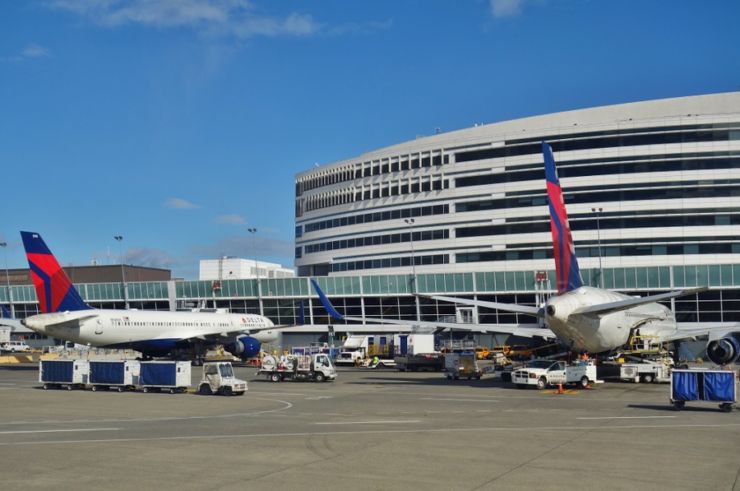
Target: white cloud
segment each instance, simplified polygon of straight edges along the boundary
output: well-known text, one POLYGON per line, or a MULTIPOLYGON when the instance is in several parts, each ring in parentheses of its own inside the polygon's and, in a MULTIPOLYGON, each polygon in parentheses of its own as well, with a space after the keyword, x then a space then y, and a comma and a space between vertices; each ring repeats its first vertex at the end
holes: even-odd
POLYGON ((227 214, 225 215, 221 215, 216 217, 215 221, 220 224, 239 225, 243 225, 247 222, 243 216, 236 214, 227 214))
POLYGON ((162 268, 168 269, 178 264, 178 260, 162 250, 154 248, 131 248, 124 253, 124 262, 127 264, 149 267, 162 268))
POLYGON ((248 0, 51 0, 51 5, 58 9, 68 11, 87 18, 97 24, 107 27, 114 27, 131 24, 162 28, 188 28, 209 34, 233 36, 244 39, 256 36, 274 37, 279 36, 306 36, 318 32, 322 27, 309 14, 291 13, 282 18, 261 14, 248 0))
POLYGON ((31 43, 24 48, 19 54, 13 56, 5 57, 0 57, 0 61, 11 61, 18 62, 30 59, 49 57, 51 56, 50 50, 44 47, 34 43, 31 43))
POLYGON ((179 198, 172 197, 165 201, 164 206, 168 208, 175 209, 192 209, 201 208, 197 205, 187 200, 179 198))
POLYGON ((493 16, 498 18, 515 16, 521 13, 522 7, 525 1, 526 0, 490 0, 490 7, 493 16))
POLYGON ((26 58, 30 58, 49 57, 50 53, 48 49, 36 44, 30 44, 22 51, 21 55, 26 58))

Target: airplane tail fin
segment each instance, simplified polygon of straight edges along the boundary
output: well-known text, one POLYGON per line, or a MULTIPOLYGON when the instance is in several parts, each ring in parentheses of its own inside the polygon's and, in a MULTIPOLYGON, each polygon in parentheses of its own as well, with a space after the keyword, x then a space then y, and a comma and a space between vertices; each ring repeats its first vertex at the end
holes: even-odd
POLYGON ((315 279, 311 279, 311 282, 322 304, 329 315, 336 320, 343 320, 344 318, 334 307, 319 286, 315 279))
POLYGON ((555 260, 557 281, 557 290, 559 295, 583 286, 567 215, 566 209, 551 147, 543 141, 543 150, 549 206, 551 228, 553 243, 553 252, 555 260))
POLYGON ((31 232, 21 232, 22 239, 38 300, 41 313, 50 313, 64 311, 74 311, 92 309, 84 302, 66 274, 39 234, 31 232))

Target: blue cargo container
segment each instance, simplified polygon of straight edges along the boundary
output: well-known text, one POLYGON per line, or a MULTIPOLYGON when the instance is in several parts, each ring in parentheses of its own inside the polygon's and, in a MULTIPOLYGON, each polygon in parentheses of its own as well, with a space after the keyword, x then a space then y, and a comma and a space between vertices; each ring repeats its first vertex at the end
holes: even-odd
POLYGON ((56 388, 65 388, 68 390, 75 388, 83 388, 88 383, 90 370, 88 360, 41 360, 39 366, 39 380, 43 385, 43 389, 56 388))
POLYGON ((184 392, 191 386, 191 366, 190 362, 182 361, 152 361, 150 362, 141 362, 140 367, 139 386, 144 392, 165 390, 171 393, 180 392, 184 392))
POLYGON ((118 360, 114 361, 90 361, 90 377, 89 381, 93 391, 112 388, 120 392, 126 389, 134 388, 139 382, 139 378, 140 362, 132 360, 118 360))
POLYGON ((727 412, 731 411, 736 401, 736 372, 732 370, 674 369, 671 373, 671 402, 676 410, 682 409, 687 401, 706 401, 719 402, 720 409, 727 412))

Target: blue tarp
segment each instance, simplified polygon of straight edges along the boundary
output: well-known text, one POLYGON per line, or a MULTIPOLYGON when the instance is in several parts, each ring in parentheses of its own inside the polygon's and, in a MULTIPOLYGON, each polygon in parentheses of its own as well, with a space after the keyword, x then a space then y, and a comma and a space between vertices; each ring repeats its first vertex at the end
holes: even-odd
POLYGON ((90 362, 90 382, 93 384, 109 384, 124 385, 124 362, 90 362))
POLYGON ((42 374, 43 382, 64 382, 71 383, 73 379, 73 361, 42 361, 42 374))
POLYGON ((687 401, 698 400, 699 398, 697 374, 696 372, 686 372, 672 371, 673 383, 673 390, 672 399, 675 401, 687 401))
POLYGON ((711 372, 704 374, 704 400, 713 401, 734 401, 735 397, 735 387, 734 372, 711 372))
POLYGON ((156 386, 176 386, 176 375, 177 367, 176 363, 142 363, 140 369, 140 378, 139 380, 141 385, 156 386))

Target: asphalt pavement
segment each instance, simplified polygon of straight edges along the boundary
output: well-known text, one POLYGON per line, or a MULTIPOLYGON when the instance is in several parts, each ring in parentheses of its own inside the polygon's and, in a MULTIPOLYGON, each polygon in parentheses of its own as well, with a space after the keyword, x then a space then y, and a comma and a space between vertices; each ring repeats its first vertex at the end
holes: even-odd
MULTIPOLYGON (((268 382, 256 376, 254 368, 236 367, 236 375, 249 381, 248 394, 240 397, 50 390, 40 390, 35 365, 0 368, 0 462, 3 489, 231 489, 307 490, 318 489, 386 490, 567 489, 707 489, 740 490, 740 409, 724 414, 713 404, 698 402, 676 412, 670 405, 668 384, 605 383, 590 390, 544 391, 516 389, 486 376, 481 381, 448 381, 440 373, 404 373, 387 370, 342 369, 336 382, 268 382)), ((194 383, 199 376, 197 367, 193 367, 194 383)))

